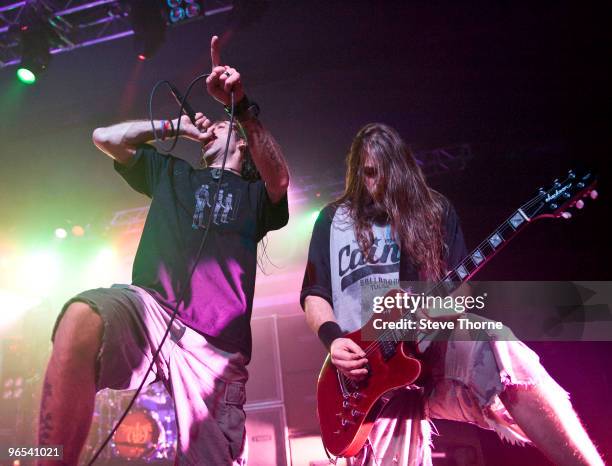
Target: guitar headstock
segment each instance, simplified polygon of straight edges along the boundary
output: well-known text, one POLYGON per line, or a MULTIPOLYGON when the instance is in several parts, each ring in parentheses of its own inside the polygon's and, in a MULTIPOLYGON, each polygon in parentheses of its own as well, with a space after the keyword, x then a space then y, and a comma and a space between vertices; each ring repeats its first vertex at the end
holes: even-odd
POLYGON ((588 199, 596 199, 598 195, 595 189, 597 182, 595 175, 589 171, 580 171, 570 170, 564 180, 556 179, 548 188, 540 188, 538 195, 521 207, 524 213, 533 220, 546 217, 563 218, 567 219, 571 218, 572 214, 570 210, 574 208, 582 209, 588 199))

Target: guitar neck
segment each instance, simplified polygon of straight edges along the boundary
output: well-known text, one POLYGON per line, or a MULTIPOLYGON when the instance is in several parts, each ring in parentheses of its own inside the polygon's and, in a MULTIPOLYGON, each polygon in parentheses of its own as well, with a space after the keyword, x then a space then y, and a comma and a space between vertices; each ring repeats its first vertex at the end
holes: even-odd
MULTIPOLYGON (((501 224, 477 247, 430 289, 424 295, 429 296, 447 296, 471 278, 523 229, 533 220, 525 212, 526 208, 531 206, 537 201, 532 200, 520 208, 501 224)), ((383 352, 388 355, 394 352, 393 346, 386 342, 392 341, 396 342, 413 340, 415 336, 415 329, 403 329, 401 330, 390 330, 382 334, 377 341, 383 345, 383 352)), ((402 318, 412 315, 408 309, 402 313, 402 318)))
MULTIPOLYGON (((566 210, 575 207, 580 210, 584 205, 583 198, 597 199, 595 188, 597 181, 596 177, 589 171, 576 172, 570 169, 567 176, 563 181, 555 180, 549 189, 540 188, 539 193, 518 209, 500 225, 482 242, 438 282, 424 293, 425 296, 448 296, 476 274, 483 267, 521 231, 529 224, 540 218, 547 217, 572 217, 566 210)), ((404 341, 413 339, 415 331, 411 329, 390 329, 384 332, 376 340, 387 357, 395 352, 392 342, 404 341)), ((405 310, 400 313, 402 319, 413 316, 411 310, 405 310)))
POLYGON ((471 278, 501 250, 506 245, 526 226, 530 223, 532 219, 528 217, 523 206, 516 211, 505 221, 500 225, 481 243, 472 251, 458 264, 443 277, 440 281, 425 293, 426 295, 439 296, 445 296, 450 294, 471 278))

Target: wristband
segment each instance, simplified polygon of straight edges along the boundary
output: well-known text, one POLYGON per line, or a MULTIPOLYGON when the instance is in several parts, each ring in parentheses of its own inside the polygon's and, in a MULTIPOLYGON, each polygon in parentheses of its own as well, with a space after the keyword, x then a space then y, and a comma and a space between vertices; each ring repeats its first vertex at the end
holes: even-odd
MULTIPOLYGON (((251 119, 257 119, 260 112, 260 109, 257 103, 250 101, 246 95, 234 106, 234 115, 235 119, 241 122, 251 119)), ((225 110, 228 115, 231 115, 231 106, 224 106, 225 110)))
POLYGON ((167 131, 169 137, 173 137, 175 132, 174 126, 172 120, 164 120, 164 135, 167 131))
POLYGON ((166 120, 161 120, 161 134, 160 139, 161 141, 165 141, 166 135, 166 120))
POLYGON ((342 337, 344 333, 336 322, 332 321, 327 321, 322 324, 319 328, 317 334, 319 338, 324 345, 329 352, 332 342, 336 339, 342 337))

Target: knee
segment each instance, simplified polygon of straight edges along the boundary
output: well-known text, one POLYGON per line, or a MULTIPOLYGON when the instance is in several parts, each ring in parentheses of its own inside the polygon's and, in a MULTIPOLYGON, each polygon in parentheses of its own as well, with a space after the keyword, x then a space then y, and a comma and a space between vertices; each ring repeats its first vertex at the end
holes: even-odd
POLYGON ((102 344, 103 324, 101 317, 87 304, 80 302, 76 302, 69 305, 63 315, 56 331, 54 341, 53 356, 63 362, 86 361, 94 360, 102 344))

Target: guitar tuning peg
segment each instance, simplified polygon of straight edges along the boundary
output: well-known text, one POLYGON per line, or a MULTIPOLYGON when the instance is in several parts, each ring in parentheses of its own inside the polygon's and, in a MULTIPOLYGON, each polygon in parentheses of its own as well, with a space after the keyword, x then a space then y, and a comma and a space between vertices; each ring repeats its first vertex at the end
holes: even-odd
POLYGON ((574 171, 570 169, 568 172, 568 176, 570 179, 574 179, 576 176, 574 171))
POLYGON ((578 209, 582 209, 584 206, 584 202, 582 200, 578 200, 576 203, 576 208, 578 209))
POLYGON ((573 215, 569 212, 565 211, 561 213, 561 217, 565 219, 570 219, 572 216, 573 215))
POLYGON ((540 194, 544 194, 545 190, 543 187, 539 187, 538 190, 540 194))
POLYGON ((589 194, 591 198, 592 199, 594 200, 598 198, 598 192, 596 190, 592 190, 589 194))

